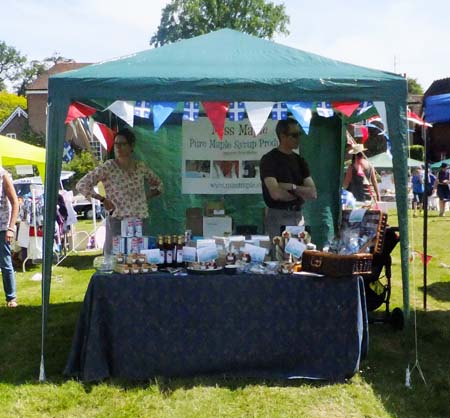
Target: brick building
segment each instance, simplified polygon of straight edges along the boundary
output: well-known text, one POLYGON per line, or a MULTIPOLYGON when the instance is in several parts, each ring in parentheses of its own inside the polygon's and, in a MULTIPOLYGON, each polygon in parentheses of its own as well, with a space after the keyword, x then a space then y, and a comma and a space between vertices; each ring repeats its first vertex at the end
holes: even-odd
POLYGON ((47 103, 48 97, 48 78, 52 75, 76 69, 89 65, 89 63, 59 62, 52 67, 29 85, 26 91, 28 116, 28 121, 30 129, 37 134, 45 134, 46 132, 47 103))
POLYGON ((25 131, 28 127, 28 113, 18 106, 10 115, 0 126, 0 135, 7 136, 16 139, 20 139, 25 131))

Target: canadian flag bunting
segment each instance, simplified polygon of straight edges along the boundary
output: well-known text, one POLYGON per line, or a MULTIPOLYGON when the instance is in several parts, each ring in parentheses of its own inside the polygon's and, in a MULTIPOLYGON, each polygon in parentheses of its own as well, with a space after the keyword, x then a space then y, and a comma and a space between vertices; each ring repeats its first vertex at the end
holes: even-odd
POLYGON ((202 102, 203 107, 215 130, 220 140, 223 139, 225 119, 228 111, 229 102, 202 102))
POLYGON ((258 135, 264 126, 271 111, 274 105, 274 102, 244 102, 248 117, 248 118, 256 136, 258 135))
POLYGON ((90 106, 83 104, 79 102, 75 102, 71 104, 70 104, 65 121, 65 125, 69 123, 73 120, 82 117, 88 117, 96 113, 96 109, 90 106))

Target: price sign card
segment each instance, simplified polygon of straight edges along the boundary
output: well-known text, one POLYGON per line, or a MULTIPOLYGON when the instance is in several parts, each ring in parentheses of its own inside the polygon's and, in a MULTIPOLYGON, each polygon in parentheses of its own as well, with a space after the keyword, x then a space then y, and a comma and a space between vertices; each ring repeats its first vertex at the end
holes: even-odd
POLYGON ((190 247, 184 246, 183 249, 183 261, 186 262, 194 262, 196 261, 197 251, 195 247, 190 247))
POLYGON ((266 250, 265 248, 246 243, 244 247, 244 252, 248 253, 250 255, 252 263, 253 262, 264 262, 264 259, 266 254, 266 250))
POLYGON ((301 242, 298 239, 294 238, 290 238, 286 246, 284 251, 289 254, 293 255, 294 257, 299 258, 302 256, 303 252, 306 248, 306 245, 301 242))
POLYGON ((198 261, 201 262, 205 262, 212 261, 218 258, 218 253, 216 245, 215 246, 215 242, 214 245, 207 246, 200 248, 197 249, 197 253, 198 261))

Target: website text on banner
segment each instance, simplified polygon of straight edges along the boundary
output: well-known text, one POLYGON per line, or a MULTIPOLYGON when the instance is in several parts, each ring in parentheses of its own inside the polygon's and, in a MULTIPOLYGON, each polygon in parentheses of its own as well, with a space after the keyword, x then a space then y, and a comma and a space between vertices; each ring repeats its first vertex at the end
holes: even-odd
POLYGON ((199 117, 197 122, 183 121, 182 130, 183 139, 182 168, 182 194, 261 194, 261 182, 259 172, 259 161, 264 154, 278 145, 275 132, 276 121, 268 120, 259 134, 254 137, 254 132, 248 119, 237 122, 226 121, 223 140, 219 139, 207 117, 199 117))

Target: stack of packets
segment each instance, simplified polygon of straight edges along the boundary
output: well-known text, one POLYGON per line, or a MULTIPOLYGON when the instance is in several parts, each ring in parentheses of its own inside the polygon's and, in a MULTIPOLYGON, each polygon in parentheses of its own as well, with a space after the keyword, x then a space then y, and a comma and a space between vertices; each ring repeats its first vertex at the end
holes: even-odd
POLYGON ((122 254, 135 254, 140 253, 141 250, 155 248, 156 246, 155 237, 143 236, 143 224, 142 219, 136 218, 124 218, 121 222, 121 236, 113 236, 112 251, 113 255, 122 254))

